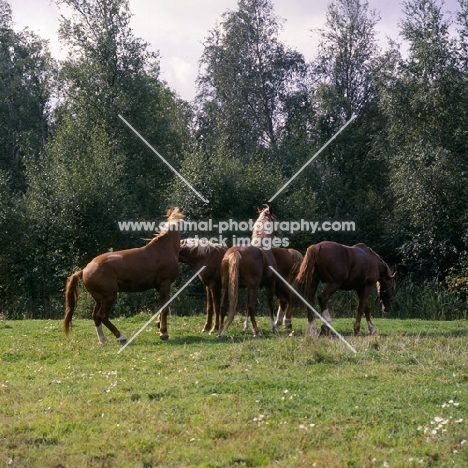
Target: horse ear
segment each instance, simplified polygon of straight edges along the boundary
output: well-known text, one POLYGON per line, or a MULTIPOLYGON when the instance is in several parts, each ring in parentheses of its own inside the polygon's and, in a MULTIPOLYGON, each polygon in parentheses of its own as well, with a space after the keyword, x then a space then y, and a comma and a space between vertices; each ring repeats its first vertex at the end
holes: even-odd
POLYGON ((396 270, 393 274, 393 275, 390 276, 392 277, 390 278, 395 279, 397 273, 396 270))

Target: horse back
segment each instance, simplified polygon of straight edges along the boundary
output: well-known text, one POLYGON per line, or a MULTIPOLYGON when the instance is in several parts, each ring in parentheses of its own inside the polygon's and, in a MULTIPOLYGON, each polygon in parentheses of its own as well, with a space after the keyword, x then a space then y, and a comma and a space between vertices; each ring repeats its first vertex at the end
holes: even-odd
POLYGON ((83 269, 83 281, 88 290, 96 290, 112 292, 138 292, 157 287, 164 281, 175 281, 179 271, 178 257, 174 251, 161 249, 156 253, 143 247, 101 254, 94 259, 83 269))
POLYGON ((367 283, 372 284, 378 280, 379 274, 378 260, 374 253, 364 244, 358 244, 351 247, 333 242, 325 241, 310 247, 315 248, 315 266, 316 274, 321 282, 340 284, 341 289, 355 289, 367 283))

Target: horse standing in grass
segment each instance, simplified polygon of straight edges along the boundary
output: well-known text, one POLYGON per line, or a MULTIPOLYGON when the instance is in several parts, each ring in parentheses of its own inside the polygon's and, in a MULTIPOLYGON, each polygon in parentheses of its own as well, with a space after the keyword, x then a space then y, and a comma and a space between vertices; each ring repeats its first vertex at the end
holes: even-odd
MULTIPOLYGON (((68 278, 65 294, 66 306, 63 328, 65 335, 69 334, 73 314, 78 297, 78 282, 81 277, 84 285, 95 301, 92 313, 100 344, 108 341, 103 332, 102 323, 110 330, 121 344, 126 343, 126 338, 109 320, 110 311, 117 297, 117 292, 140 292, 154 288, 158 291, 161 303, 166 304, 170 297, 170 287, 177 277, 179 270, 178 258, 180 246, 180 231, 182 227, 184 215, 176 208, 167 212, 168 221, 166 228, 143 247, 113 252, 105 253, 95 258, 82 270, 75 273, 68 278)), ((160 330, 160 339, 168 340, 167 325, 168 306, 161 311, 159 326, 160 330)))
MULTIPOLYGON (((219 332, 220 300, 222 287, 221 280, 221 261, 228 248, 219 244, 203 241, 197 238, 181 239, 180 246, 179 261, 188 265, 197 272, 203 265, 205 267, 198 277, 206 288, 206 319, 202 332, 219 332)), ((301 264, 303 257, 298 250, 275 247, 271 248, 276 261, 278 273, 290 283, 295 277, 301 264)), ((287 328, 291 328, 291 291, 280 281, 276 281, 275 294, 278 300, 279 305, 276 322, 276 327, 282 324, 287 328)), ((247 328, 247 322, 244 327, 247 328)))
MULTIPOLYGON (((353 327, 355 335, 359 335, 362 315, 365 314, 370 335, 376 334, 376 330, 372 323, 370 309, 367 301, 372 289, 376 285, 383 312, 387 312, 390 308, 395 286, 395 279, 396 273, 392 273, 389 267, 372 249, 361 243, 350 247, 329 241, 325 241, 320 243, 309 246, 295 281, 295 289, 307 300, 313 304, 315 294, 320 281, 325 282, 325 286, 318 296, 319 303, 324 321, 331 324, 331 317, 328 310, 328 301, 331 295, 339 289, 357 291, 359 302, 355 323, 353 327)), ((316 337, 317 331, 314 322, 314 312, 308 309, 308 332, 316 337)), ((329 329, 324 323, 321 330, 321 334, 328 334, 329 329)))
MULTIPOLYGON (((302 254, 297 250, 290 248, 290 249, 274 247, 272 250, 274 256, 277 264, 277 271, 287 282, 291 284, 298 273, 300 267, 303 260, 302 254)), ((285 328, 291 328, 292 326, 291 322, 292 314, 293 292, 280 280, 276 278, 275 293, 276 297, 278 298, 279 306, 275 323, 277 327, 283 324, 285 328)))
MULTIPOLYGON (((288 283, 292 283, 300 268, 303 258, 302 254, 296 250, 276 247, 271 248, 277 264, 277 271, 288 283)), ((294 301, 293 292, 286 286, 284 282, 276 278, 275 289, 275 296, 277 297, 279 306, 275 323, 276 327, 283 325, 287 329, 292 328, 292 312, 294 301)), ((244 331, 248 326, 248 315, 244 324, 244 331)))
POLYGON ((260 287, 265 286, 267 293, 267 305, 270 318, 271 329, 276 333, 277 329, 274 320, 273 302, 275 291, 275 274, 269 267, 277 268, 276 261, 271 248, 271 239, 277 234, 273 229, 276 218, 270 207, 266 206, 260 213, 253 229, 251 245, 247 246, 233 246, 226 251, 221 264, 222 289, 220 310, 221 316, 219 337, 223 337, 234 318, 238 300, 238 292, 240 284, 247 287, 247 316, 251 318, 254 336, 259 336, 259 331, 255 317, 255 307, 260 287), (226 321, 223 325, 227 296, 229 296, 229 313, 226 321))
POLYGON ((179 261, 187 264, 197 272, 202 266, 206 266, 199 275, 200 281, 204 284, 206 291, 206 320, 202 332, 210 332, 219 331, 219 312, 221 293, 221 262, 228 247, 213 243, 202 241, 196 238, 182 239, 180 243, 179 261), (213 326, 213 314, 215 319, 215 322, 213 326))

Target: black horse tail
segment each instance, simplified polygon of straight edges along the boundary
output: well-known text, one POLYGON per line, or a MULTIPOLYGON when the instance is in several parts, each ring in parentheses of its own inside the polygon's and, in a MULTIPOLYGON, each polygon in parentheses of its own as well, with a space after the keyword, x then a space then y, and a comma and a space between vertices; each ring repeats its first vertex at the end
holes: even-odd
POLYGON ((80 270, 69 277, 66 284, 65 297, 65 302, 66 306, 64 319, 62 325, 65 335, 69 335, 73 313, 75 309, 78 298, 78 282, 82 275, 83 271, 80 270))

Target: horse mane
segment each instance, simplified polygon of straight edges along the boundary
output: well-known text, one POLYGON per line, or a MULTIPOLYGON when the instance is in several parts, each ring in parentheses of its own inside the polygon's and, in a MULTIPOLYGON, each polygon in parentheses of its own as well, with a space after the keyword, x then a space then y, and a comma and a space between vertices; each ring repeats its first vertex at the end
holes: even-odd
POLYGON ((166 214, 167 220, 168 218, 167 226, 154 236, 147 245, 151 244, 161 238, 165 236, 169 233, 180 229, 171 229, 171 224, 176 224, 180 221, 184 219, 184 213, 177 207, 168 210, 166 214))
POLYGON ((206 257, 211 254, 215 250, 222 250, 222 245, 214 243, 210 241, 205 240, 201 241, 201 239, 197 238, 187 238, 181 240, 181 247, 188 247, 191 253, 195 251, 201 257, 206 257))

